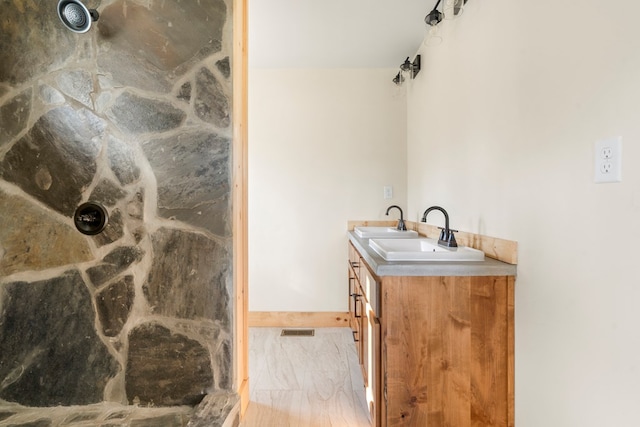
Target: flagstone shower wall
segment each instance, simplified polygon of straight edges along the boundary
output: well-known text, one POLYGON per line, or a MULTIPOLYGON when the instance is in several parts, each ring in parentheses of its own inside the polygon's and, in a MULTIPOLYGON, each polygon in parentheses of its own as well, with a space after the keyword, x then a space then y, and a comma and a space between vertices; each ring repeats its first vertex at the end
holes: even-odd
POLYGON ((79 35, 65 29, 56 14, 57 1, 3 0, 0 4, 0 400, 30 407, 89 405, 104 402, 156 407, 197 404, 208 394, 233 389, 232 367, 231 126, 231 0, 171 1, 149 0, 86 1, 86 6, 99 9, 100 17, 88 33, 79 35), (104 232, 92 237, 80 233, 74 227, 73 217, 76 207, 89 200, 106 206, 110 219, 104 232))

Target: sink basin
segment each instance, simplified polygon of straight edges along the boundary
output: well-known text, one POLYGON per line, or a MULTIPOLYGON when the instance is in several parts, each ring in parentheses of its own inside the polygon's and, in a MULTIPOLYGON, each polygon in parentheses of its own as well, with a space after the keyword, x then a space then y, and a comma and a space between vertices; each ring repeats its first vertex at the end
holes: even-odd
POLYGON ((438 245, 437 240, 426 238, 417 238, 415 239, 372 239, 369 243, 371 248, 387 261, 484 261, 484 254, 482 251, 467 247, 447 248, 438 245))
POLYGON ((354 231, 357 236, 363 238, 414 238, 418 237, 418 233, 412 230, 404 231, 398 230, 394 227, 359 226, 354 228, 354 231))

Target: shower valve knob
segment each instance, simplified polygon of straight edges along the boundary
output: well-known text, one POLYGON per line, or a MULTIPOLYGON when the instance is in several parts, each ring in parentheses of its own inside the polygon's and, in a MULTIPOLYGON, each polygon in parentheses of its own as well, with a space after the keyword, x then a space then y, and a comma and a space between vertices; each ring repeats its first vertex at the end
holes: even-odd
POLYGON ((82 233, 88 235, 95 235, 101 233, 105 228, 108 222, 108 214, 106 209, 98 203, 92 202, 88 202, 80 205, 76 210, 74 216, 74 222, 77 229, 82 233))

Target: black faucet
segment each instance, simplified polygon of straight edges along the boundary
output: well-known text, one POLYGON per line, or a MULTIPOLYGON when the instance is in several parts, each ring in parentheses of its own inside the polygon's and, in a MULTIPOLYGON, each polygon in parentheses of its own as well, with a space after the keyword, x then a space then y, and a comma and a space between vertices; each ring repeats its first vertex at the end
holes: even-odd
POLYGON ((426 219, 429 212, 436 210, 440 211, 444 214, 445 220, 445 227, 441 232, 439 237, 438 244, 443 246, 450 247, 458 247, 454 234, 458 230, 453 230, 449 228, 449 218, 448 214, 444 208, 437 206, 432 206, 426 210, 423 214, 421 222, 425 222, 426 224, 426 219))
POLYGON ((397 208, 400 212, 400 218, 398 222, 397 229, 401 231, 407 231, 406 225, 405 225, 403 217, 403 212, 402 210, 399 206, 395 205, 391 205, 393 206, 389 206, 386 212, 387 217, 389 215, 389 211, 393 208, 397 208))

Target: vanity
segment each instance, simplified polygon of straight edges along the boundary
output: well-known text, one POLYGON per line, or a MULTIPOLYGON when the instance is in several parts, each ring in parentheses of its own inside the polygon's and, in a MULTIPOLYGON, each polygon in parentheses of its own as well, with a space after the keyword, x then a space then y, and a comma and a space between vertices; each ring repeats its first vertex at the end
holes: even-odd
MULTIPOLYGON (((454 427, 477 426, 514 426, 514 290, 516 271, 515 247, 504 241, 463 233, 460 241, 465 245, 479 249, 494 256, 472 261, 430 260, 387 260, 391 255, 372 248, 371 241, 376 239, 359 236, 354 230, 356 222, 350 222, 348 236, 349 319, 357 349, 364 380, 366 397, 373 426, 450 426, 454 427)), ((419 238, 438 233, 435 227, 411 222, 407 227, 419 233, 419 238)))

